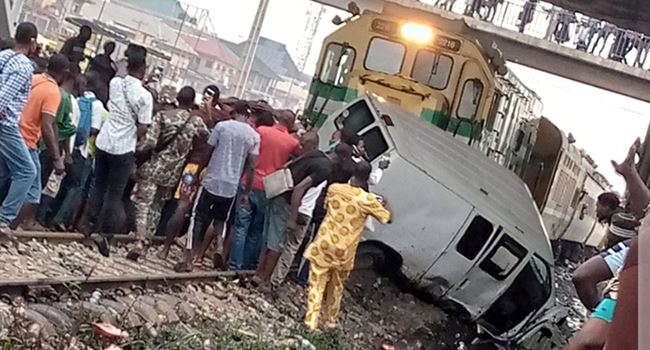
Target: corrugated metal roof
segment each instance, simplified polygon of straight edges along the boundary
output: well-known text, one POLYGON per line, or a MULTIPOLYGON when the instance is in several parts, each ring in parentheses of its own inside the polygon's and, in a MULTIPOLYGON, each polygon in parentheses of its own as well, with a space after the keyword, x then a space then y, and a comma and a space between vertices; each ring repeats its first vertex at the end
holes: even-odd
POLYGON ((178 0, 130 0, 126 1, 122 0, 117 0, 116 3, 118 3, 139 8, 158 15, 176 19, 182 19, 186 16, 189 16, 181 4, 178 0))
MULTIPOLYGON (((256 54, 256 56, 253 62, 252 70, 256 73, 272 79, 278 79, 279 75, 274 72, 262 59, 256 54)), ((224 40, 219 40, 229 48, 241 58, 244 54, 246 47, 246 41, 238 44, 224 40)))
POLYGON ((379 101, 374 97, 368 95, 363 98, 374 108, 378 116, 388 114, 395 126, 387 127, 398 154, 404 159, 450 190, 474 205, 483 216, 503 226, 506 232, 519 240, 552 264, 553 258, 548 236, 542 223, 541 218, 530 193, 523 181, 512 172, 491 160, 477 150, 433 125, 391 103, 379 101))
POLYGON ((229 65, 233 67, 238 67, 239 63, 239 57, 228 46, 221 42, 221 40, 209 38, 201 38, 196 36, 182 35, 183 40, 190 46, 193 47, 196 52, 203 55, 207 55, 216 59, 221 62, 229 65))
MULTIPOLYGON (((106 2, 104 11, 102 14, 101 21, 118 26, 127 27, 132 32, 139 31, 153 37, 157 38, 157 41, 163 42, 172 47, 176 41, 178 31, 165 24, 158 15, 148 13, 136 10, 135 8, 118 3, 112 2, 106 2)), ((97 18, 102 5, 102 1, 98 1, 91 3, 86 3, 82 10, 83 17, 88 18, 97 18)), ((190 53, 195 53, 192 47, 182 40, 178 40, 178 49, 190 53)))

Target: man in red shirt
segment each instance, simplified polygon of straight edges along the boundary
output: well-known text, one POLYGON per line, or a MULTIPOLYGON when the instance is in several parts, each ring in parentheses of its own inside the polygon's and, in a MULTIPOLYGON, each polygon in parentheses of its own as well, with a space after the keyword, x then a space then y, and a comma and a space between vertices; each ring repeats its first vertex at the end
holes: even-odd
POLYGON ((295 122, 295 115, 290 110, 281 110, 276 113, 278 124, 271 126, 261 126, 256 129, 260 135, 260 153, 254 174, 253 179, 243 178, 239 193, 240 201, 236 216, 234 237, 230 252, 229 265, 233 270, 251 270, 256 268, 262 244, 262 235, 264 223, 264 218, 268 202, 265 194, 263 181, 264 177, 281 168, 287 163, 290 157, 299 155, 301 151, 300 141, 289 133, 295 122))

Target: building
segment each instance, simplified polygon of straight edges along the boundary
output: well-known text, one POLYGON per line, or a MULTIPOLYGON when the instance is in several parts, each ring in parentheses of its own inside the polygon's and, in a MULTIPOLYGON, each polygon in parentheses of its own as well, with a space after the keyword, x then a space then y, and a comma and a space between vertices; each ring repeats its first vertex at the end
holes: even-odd
MULTIPOLYGON (((307 97, 307 89, 310 79, 300 72, 284 44, 264 37, 260 37, 257 48, 252 70, 247 86, 247 99, 263 99, 276 104, 290 108, 298 107, 307 97)), ((248 40, 237 44, 225 42, 235 53, 242 57, 249 44, 248 40)))
POLYGON ((196 54, 190 62, 187 83, 195 85, 195 89, 208 84, 218 84, 223 91, 229 91, 237 77, 240 58, 225 44, 220 39, 206 36, 202 37, 200 36, 184 35, 183 39, 186 44, 193 48, 196 54))

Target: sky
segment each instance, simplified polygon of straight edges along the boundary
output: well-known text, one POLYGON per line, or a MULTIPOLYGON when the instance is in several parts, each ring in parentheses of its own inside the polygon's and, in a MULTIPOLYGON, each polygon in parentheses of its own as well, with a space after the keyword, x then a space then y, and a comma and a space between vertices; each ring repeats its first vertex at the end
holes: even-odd
MULTIPOLYGON (((628 147, 636 137, 644 137, 650 121, 650 104, 522 66, 509 62, 509 66, 522 81, 541 96, 544 104, 544 114, 562 130, 575 136, 577 146, 586 150, 599 166, 598 170, 603 173, 619 192, 624 192, 624 182, 614 173, 609 160, 622 158, 627 152, 628 147)), ((285 43, 291 54, 296 54, 296 46, 303 35, 306 21, 305 14, 309 6, 315 6, 308 0, 270 0, 265 21, 262 30, 262 35, 271 39, 285 43)), ((222 0, 184 0, 189 4, 210 10, 214 29, 219 36, 230 41, 240 42, 247 38, 258 4, 258 0, 237 0, 234 7, 230 1, 222 0)), ((313 73, 323 39, 336 28, 330 21, 337 13, 344 17, 342 12, 328 8, 319 27, 305 70, 309 74, 313 73)))

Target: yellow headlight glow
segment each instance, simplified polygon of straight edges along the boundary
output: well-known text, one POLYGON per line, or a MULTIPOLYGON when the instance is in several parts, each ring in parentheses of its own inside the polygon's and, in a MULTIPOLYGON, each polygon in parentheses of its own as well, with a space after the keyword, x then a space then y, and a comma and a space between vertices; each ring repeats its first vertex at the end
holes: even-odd
POLYGON ((402 25, 401 30, 401 34, 404 39, 420 44, 426 44, 432 42, 434 37, 434 33, 433 28, 429 27, 429 26, 411 22, 402 25))

